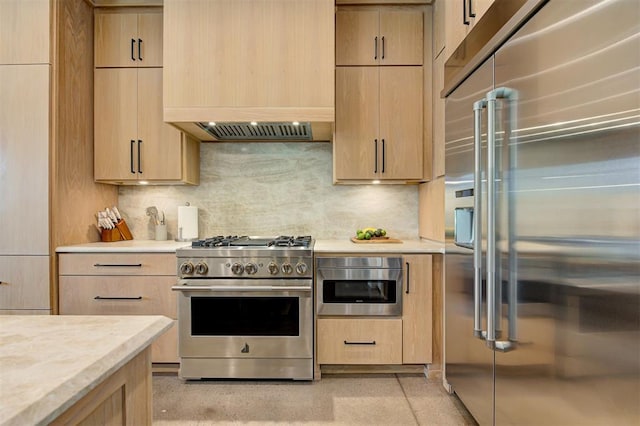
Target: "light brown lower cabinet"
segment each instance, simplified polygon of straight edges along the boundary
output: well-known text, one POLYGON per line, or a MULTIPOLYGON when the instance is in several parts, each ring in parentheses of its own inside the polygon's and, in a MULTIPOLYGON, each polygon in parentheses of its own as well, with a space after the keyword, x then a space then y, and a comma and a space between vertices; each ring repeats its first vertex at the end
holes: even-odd
POLYGON ((177 302, 175 293, 170 289, 176 282, 177 261, 174 253, 60 253, 59 258, 59 312, 63 315, 162 315, 174 319, 174 326, 152 343, 152 363, 174 363, 179 362, 177 350, 177 302))
POLYGON ((402 319, 359 319, 327 318, 317 320, 317 350, 318 364, 402 364, 402 319))
POLYGON ((371 365, 375 364, 384 365, 404 364, 409 365, 429 364, 433 362, 434 338, 433 329, 433 254, 411 254, 402 256, 403 275, 402 284, 402 315, 397 317, 355 317, 351 316, 333 317, 317 317, 317 329, 316 344, 317 364, 371 365))

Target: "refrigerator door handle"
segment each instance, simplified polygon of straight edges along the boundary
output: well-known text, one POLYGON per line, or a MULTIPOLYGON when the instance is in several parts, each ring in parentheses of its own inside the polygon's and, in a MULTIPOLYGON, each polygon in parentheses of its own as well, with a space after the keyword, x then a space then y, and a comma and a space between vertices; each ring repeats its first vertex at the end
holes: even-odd
POLYGON ((474 269, 474 311, 473 328, 474 336, 482 340, 486 339, 486 331, 482 330, 481 312, 482 294, 482 219, 481 211, 482 205, 482 183, 481 179, 482 163, 481 139, 482 125, 482 111, 487 105, 486 99, 483 99, 474 103, 474 196, 473 219, 472 236, 474 255, 473 253, 474 269))
MULTIPOLYGON (((508 352, 516 349, 517 329, 517 282, 514 245, 515 239, 511 233, 513 223, 509 223, 508 252, 509 259, 508 286, 508 340, 496 340, 496 333, 498 317, 497 310, 501 301, 496 301, 496 285, 497 269, 496 246, 496 172, 497 168, 495 152, 496 146, 496 104, 498 99, 508 100, 510 129, 508 133, 509 138, 513 137, 513 131, 515 127, 517 91, 504 87, 499 87, 487 93, 488 128, 487 135, 487 258, 487 346, 495 351, 508 352)), ((509 205, 509 220, 511 220, 513 206, 509 205)), ((510 167, 514 167, 512 154, 510 156, 510 167)), ((513 149, 505 138, 510 154, 513 149)), ((507 189, 512 192, 512 187, 507 189)), ((509 175, 510 181, 513 176, 509 175)), ((512 194, 508 194, 510 199, 512 194)))

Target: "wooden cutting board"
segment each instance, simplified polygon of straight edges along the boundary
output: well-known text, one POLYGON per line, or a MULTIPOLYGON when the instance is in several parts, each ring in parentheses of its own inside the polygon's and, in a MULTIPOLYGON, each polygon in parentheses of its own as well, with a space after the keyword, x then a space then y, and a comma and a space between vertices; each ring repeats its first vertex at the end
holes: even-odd
POLYGON ((361 244, 384 243, 402 243, 402 240, 397 239, 388 237, 374 237, 369 240, 359 240, 355 237, 351 237, 351 241, 354 243, 361 244))

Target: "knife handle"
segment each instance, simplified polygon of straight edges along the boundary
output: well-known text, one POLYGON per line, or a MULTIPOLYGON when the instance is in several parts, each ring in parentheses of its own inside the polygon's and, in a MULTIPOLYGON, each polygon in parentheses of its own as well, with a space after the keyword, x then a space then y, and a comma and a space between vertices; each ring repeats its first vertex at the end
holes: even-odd
POLYGON ((130 170, 132 174, 135 174, 136 173, 134 167, 134 156, 135 140, 131 140, 130 151, 130 170))

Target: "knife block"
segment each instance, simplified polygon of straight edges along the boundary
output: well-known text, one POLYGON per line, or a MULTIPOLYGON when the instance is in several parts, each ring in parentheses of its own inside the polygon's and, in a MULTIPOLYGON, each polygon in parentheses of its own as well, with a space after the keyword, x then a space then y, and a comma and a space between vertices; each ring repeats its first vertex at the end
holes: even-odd
POLYGON ((132 240, 133 237, 125 221, 122 219, 115 224, 116 227, 112 229, 102 229, 101 234, 101 241, 106 242, 110 242, 128 240, 132 240))

